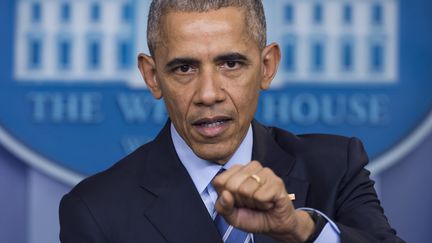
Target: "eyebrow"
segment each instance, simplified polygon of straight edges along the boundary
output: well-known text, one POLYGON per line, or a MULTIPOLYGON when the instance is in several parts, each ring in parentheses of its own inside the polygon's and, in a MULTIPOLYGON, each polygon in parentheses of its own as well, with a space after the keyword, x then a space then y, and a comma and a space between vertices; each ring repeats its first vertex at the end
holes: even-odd
POLYGON ((249 62, 249 58, 246 56, 242 54, 235 52, 233 53, 229 53, 220 55, 214 58, 213 61, 217 63, 219 62, 234 61, 242 61, 249 62))
MULTIPOLYGON (((184 65, 193 65, 198 66, 201 62, 198 60, 194 58, 188 57, 177 57, 179 58, 175 58, 168 62, 165 66, 166 70, 170 70, 179 66, 184 65)), ((213 62, 217 63, 221 62, 232 61, 242 61, 249 62, 249 58, 246 56, 242 54, 235 52, 231 53, 222 54, 217 56, 213 59, 213 62)))
POLYGON ((165 66, 166 69, 169 70, 182 65, 196 65, 200 64, 200 61, 194 58, 186 57, 178 57, 180 58, 175 58, 167 63, 165 66))

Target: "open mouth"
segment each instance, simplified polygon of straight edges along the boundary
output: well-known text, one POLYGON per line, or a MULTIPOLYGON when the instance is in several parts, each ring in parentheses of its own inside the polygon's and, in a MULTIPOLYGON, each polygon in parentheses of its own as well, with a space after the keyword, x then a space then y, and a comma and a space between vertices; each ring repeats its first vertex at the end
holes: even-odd
POLYGON ((197 126, 205 128, 213 128, 224 125, 226 123, 230 121, 231 121, 231 119, 226 117, 216 117, 214 118, 206 118, 200 119, 196 121, 191 125, 196 126, 197 126))
POLYGON ((229 127, 229 123, 233 120, 231 118, 227 117, 215 117, 213 118, 203 118, 196 121, 192 123, 193 127, 195 127, 197 132, 202 136, 205 137, 209 138, 213 138, 221 136, 229 127))

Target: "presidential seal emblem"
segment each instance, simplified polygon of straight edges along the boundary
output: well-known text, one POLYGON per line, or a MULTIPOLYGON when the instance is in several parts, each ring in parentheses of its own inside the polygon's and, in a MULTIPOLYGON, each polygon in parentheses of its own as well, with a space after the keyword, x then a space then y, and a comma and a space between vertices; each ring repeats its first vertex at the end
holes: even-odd
MULTIPOLYGON (((0 22, 2 54, 0 58, 0 142, 24 161, 66 182, 75 183, 82 177, 105 169, 137 147, 153 138, 166 121, 167 117, 163 102, 154 100, 144 86, 136 66, 136 57, 139 52, 147 52, 145 35, 146 17, 150 1, 130 0, 93 1, 75 0, 6 0, 0 2, 0 22)), ((398 0, 327 0, 317 1, 282 0, 278 1, 264 1, 267 14, 269 40, 280 43, 283 54, 282 63, 271 90, 262 93, 256 117, 265 124, 278 126, 297 133, 332 133, 361 137, 372 160, 370 169, 380 171, 391 165, 418 143, 432 127, 432 86, 431 82, 432 36, 428 23, 432 23, 432 16, 420 10, 430 8, 432 3, 425 0, 402 1, 398 0)))

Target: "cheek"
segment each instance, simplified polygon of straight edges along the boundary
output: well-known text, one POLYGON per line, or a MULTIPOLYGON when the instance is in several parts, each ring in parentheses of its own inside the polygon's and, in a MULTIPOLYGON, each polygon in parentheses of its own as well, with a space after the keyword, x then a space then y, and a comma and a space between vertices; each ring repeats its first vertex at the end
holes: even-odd
POLYGON ((231 93, 236 95, 237 96, 245 96, 255 94, 260 91, 260 74, 259 76, 257 72, 251 72, 251 70, 249 70, 244 72, 236 78, 232 79, 225 77, 224 78, 225 88, 231 93))
POLYGON ((187 109, 186 104, 187 104, 186 99, 183 94, 183 96, 182 97, 181 92, 167 92, 165 89, 164 95, 164 99, 171 119, 174 119, 180 122, 185 120, 185 114, 187 109))
POLYGON ((236 92, 232 93, 233 102, 238 110, 239 115, 241 119, 249 119, 254 116, 254 114, 258 100, 259 94, 259 87, 256 85, 250 85, 248 86, 244 86, 238 89, 236 89, 236 92))

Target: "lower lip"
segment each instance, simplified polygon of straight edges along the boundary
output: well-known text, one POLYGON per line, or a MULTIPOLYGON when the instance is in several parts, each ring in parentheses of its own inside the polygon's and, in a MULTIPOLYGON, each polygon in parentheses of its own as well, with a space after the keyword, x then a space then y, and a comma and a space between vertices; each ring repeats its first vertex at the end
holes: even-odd
POLYGON ((201 136, 205 137, 212 138, 219 136, 227 129, 230 121, 222 121, 224 122, 219 122, 209 125, 194 125, 194 127, 198 132, 201 136))

